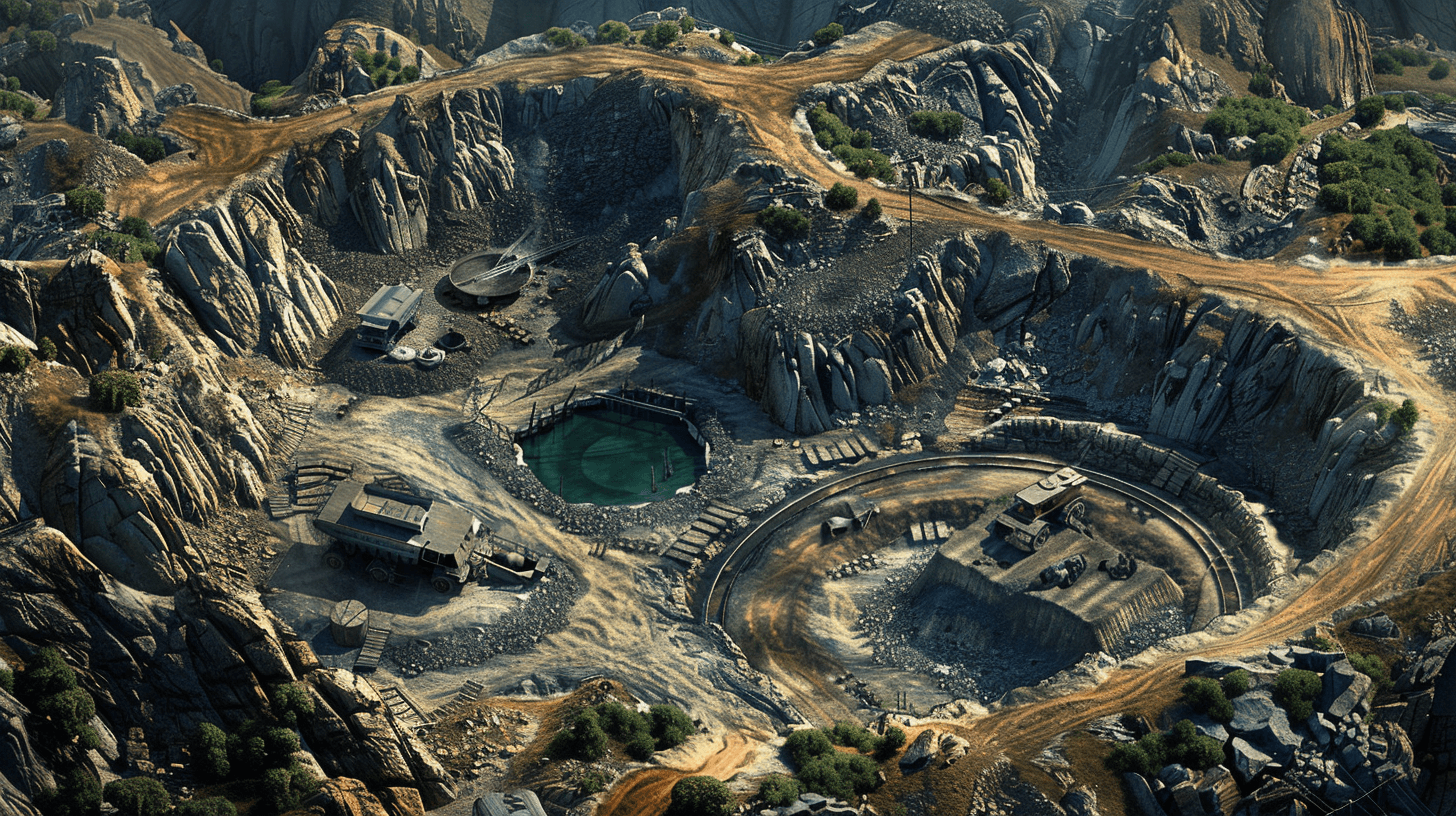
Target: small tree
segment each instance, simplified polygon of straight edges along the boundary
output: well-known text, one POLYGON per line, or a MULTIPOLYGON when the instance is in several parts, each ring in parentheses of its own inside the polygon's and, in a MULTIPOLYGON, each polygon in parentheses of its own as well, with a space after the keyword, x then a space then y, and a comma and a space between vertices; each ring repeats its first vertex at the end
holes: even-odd
POLYGON ((110 17, 114 13, 116 9, 115 3, 111 0, 99 0, 95 8, 95 13, 97 17, 104 18, 110 17))
POLYGON ((1411 399, 1405 399, 1399 408, 1392 412, 1391 419, 1397 425, 1399 437, 1403 437, 1411 432, 1419 418, 1419 409, 1416 403, 1411 399))
POLYGON ((784 747, 789 753, 795 764, 802 767, 815 757, 822 756, 833 752, 833 746, 828 737, 824 732, 817 729, 803 729, 791 733, 786 739, 784 747))
POLYGON ((836 211, 844 211, 854 208, 858 203, 858 193, 856 189, 841 182, 836 182, 826 194, 824 200, 825 205, 828 209, 836 211))
POLYGON ((1157 770, 1152 764, 1147 754, 1139 744, 1135 743, 1120 743, 1114 746, 1106 761, 1107 766, 1112 770, 1118 773, 1138 773, 1147 776, 1153 776, 1157 770))
POLYGON ((1011 198, 1012 192, 1008 185, 1002 180, 996 178, 992 178, 987 180, 983 186, 986 192, 988 201, 994 205, 999 206, 1006 204, 1011 198))
POLYGON ((601 24, 597 30, 597 42, 604 44, 618 44, 625 43, 631 38, 631 30, 626 24, 615 20, 610 20, 601 24))
POLYGON ((299 722, 311 716, 314 712, 314 703, 306 687, 300 683, 287 683, 275 687, 273 691, 273 704, 280 720, 286 727, 296 728, 299 722))
POLYGON ((125 371, 110 370, 99 373, 91 377, 89 387, 91 400, 102 410, 112 412, 119 412, 126 407, 138 407, 142 404, 140 384, 135 374, 125 371))
POLYGON ((892 758, 906 742, 906 734, 902 729, 896 726, 891 726, 886 729, 885 733, 878 742, 875 751, 875 757, 882 761, 892 758))
POLYGON ((67 691, 77 687, 75 672, 65 661, 60 652, 55 647, 43 647, 33 655, 17 679, 17 693, 22 702, 34 705, 44 697, 67 691))
POLYGON ((58 44, 55 34, 48 30, 42 29, 35 29, 26 33, 24 39, 35 50, 43 53, 56 51, 58 44))
POLYGON ((1229 722, 1233 716, 1233 708, 1220 684, 1208 678, 1200 677, 1192 677, 1185 682, 1182 688, 1183 698, 1196 712, 1205 713, 1212 719, 1219 722, 1229 722))
POLYGON ((878 220, 882 214, 882 207, 877 197, 872 196, 861 211, 861 216, 870 221, 878 220))
POLYGON ((844 35, 844 30, 841 24, 835 23, 831 23, 814 32, 813 37, 813 41, 817 47, 824 47, 841 39, 844 35))
POLYGON ((683 710, 673 705, 660 704, 652 706, 649 710, 650 728, 658 750, 667 750, 675 747, 688 739, 696 731, 692 721, 683 710))
POLYGON ((209 63, 209 67, 216 73, 221 74, 225 73, 223 60, 220 58, 213 58, 209 63))
POLYGON ((123 816, 164 816, 172 810, 173 803, 170 795, 160 782, 150 777, 134 777, 112 781, 104 787, 104 801, 115 806, 123 816))
POLYGON ((225 797, 206 797, 208 798, 186 800, 178 804, 174 816, 237 816, 237 811, 235 805, 225 797))
POLYGON ((805 215, 790 207, 771 206, 760 211, 755 218, 756 223, 777 240, 784 241, 801 238, 809 235, 810 221, 805 215))
POLYGON ((1406 100, 1404 95, 1398 94, 1388 94, 1383 97, 1384 105, 1387 110, 1392 112, 1401 113, 1406 110, 1406 100))
POLYGON ((694 31, 696 28, 696 22, 694 18, 690 16, 684 16, 679 21, 679 25, 681 32, 685 34, 694 31))
POLYGON ((666 812, 667 816, 728 816, 734 812, 737 804, 736 799, 725 783, 711 776, 690 776, 680 780, 672 787, 670 804, 666 812))
POLYGON ((647 46, 659 49, 665 48, 673 44, 680 38, 682 31, 680 25, 667 21, 656 23, 642 33, 642 43, 647 46))
POLYGON ((1360 100, 1355 107, 1355 120, 1363 128, 1370 128, 1378 125, 1383 120, 1386 108, 1384 99, 1380 96, 1369 96, 1360 100))
POLYGON ((548 747, 548 752, 553 756, 560 758, 575 757, 592 763, 605 755, 608 745, 608 737, 605 731, 601 728, 597 714, 591 708, 576 712, 567 728, 555 735, 548 747))
POLYGON ((216 782, 227 779, 232 771, 228 753, 227 735, 222 729, 211 723, 204 722, 198 725, 193 734, 191 749, 194 773, 206 781, 216 782))
POLYGON ((1243 669, 1237 669, 1223 677, 1220 682, 1221 690, 1228 699, 1233 699, 1241 696, 1249 690, 1249 673, 1243 669))
POLYGON ((78 186, 65 192, 64 196, 67 207, 75 216, 88 219, 93 218, 105 209, 106 201, 104 194, 94 188, 87 186, 78 186))
POLYGON ((545 32, 546 40, 551 46, 572 49, 577 48, 586 44, 586 40, 582 37, 569 29, 558 27, 552 27, 545 32))
POLYGON ((1439 81, 1448 77, 1451 72, 1451 68, 1450 64, 1447 60, 1441 59, 1435 61, 1428 72, 1428 78, 1435 81, 1439 81))
POLYGON ((65 691, 43 697, 35 704, 33 709, 37 715, 49 720, 51 726, 63 737, 68 740, 80 736, 91 736, 89 723, 96 713, 94 700, 88 692, 80 688, 72 688, 65 691))
POLYGON ((1308 718, 1313 711, 1312 704, 1321 691, 1322 683, 1319 675, 1311 671, 1295 669, 1285 669, 1275 678, 1274 693, 1276 701, 1288 711, 1291 719, 1296 722, 1301 722, 1308 718))
POLYGON ((774 774, 767 777, 761 782, 758 795, 765 805, 772 807, 781 807, 789 805, 796 801, 803 792, 803 786, 791 776, 780 774, 774 774))
POLYGON ((5 345, 0 347, 0 373, 23 373, 28 367, 30 359, 29 353, 25 348, 18 345, 5 345))
POLYGON ((732 47, 736 41, 736 37, 733 32, 725 30, 721 30, 718 36, 719 41, 725 46, 732 47))
POLYGON ((58 787, 42 790, 36 797, 35 805, 47 816, 94 816, 99 813, 102 797, 102 788, 98 781, 77 766, 58 779, 58 787))
POLYGON ((273 813, 283 813, 296 808, 303 799, 312 794, 317 787, 317 782, 305 768, 296 763, 286 768, 272 768, 263 773, 261 783, 263 804, 273 813))
POLYGON ((928 110, 913 112, 908 119, 908 128, 912 134, 924 138, 947 141, 960 137, 964 128, 964 118, 962 114, 952 111, 939 111, 928 110))

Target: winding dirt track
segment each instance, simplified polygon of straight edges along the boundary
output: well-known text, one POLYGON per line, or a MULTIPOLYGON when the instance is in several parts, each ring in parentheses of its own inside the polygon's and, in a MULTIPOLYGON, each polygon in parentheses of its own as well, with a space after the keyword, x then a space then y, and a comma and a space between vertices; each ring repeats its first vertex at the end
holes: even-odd
MULTIPOLYGON (((921 197, 917 207, 922 218, 983 230, 996 230, 1121 265, 1152 269, 1173 283, 1182 281, 1248 301, 1307 328, 1384 370, 1421 405, 1434 433, 1433 451, 1369 548, 1335 567, 1307 591, 1261 623, 1221 641, 1214 653, 1237 655, 1296 634, 1339 607, 1381 593, 1441 555, 1453 514, 1452 470, 1456 457, 1456 432, 1445 393, 1414 364, 1410 344, 1384 327, 1389 301, 1456 300, 1451 281, 1454 266, 1356 267, 1315 270, 1287 264, 1219 259, 1090 229, 1003 217, 960 202, 921 197)), ((853 80, 883 59, 905 59, 945 45, 930 35, 905 33, 873 45, 799 63, 762 68, 708 65, 635 50, 596 47, 458 72, 406 88, 403 92, 421 101, 444 91, 507 81, 554 82, 582 75, 639 72, 679 83, 696 95, 742 114, 754 144, 778 161, 827 185, 842 180, 880 198, 889 212, 905 213, 904 195, 839 175, 791 124, 791 115, 800 91, 817 82, 853 80)), ((156 222, 209 199, 299 142, 313 141, 341 127, 358 127, 386 112, 396 91, 390 90, 341 107, 282 122, 243 121, 203 108, 183 108, 169 115, 165 126, 197 144, 196 160, 179 157, 156 164, 115 191, 113 200, 124 215, 140 215, 156 222)), ((1035 755, 1052 736, 1096 717, 1126 709, 1130 701, 1147 694, 1166 694, 1181 675, 1183 656, 1173 656, 1152 668, 1120 671, 1097 688, 1052 701, 1027 705, 956 726, 976 744, 1024 758, 1035 755)), ((680 771, 653 768, 627 776, 599 812, 603 814, 659 814, 680 771)), ((723 748, 695 772, 727 777, 743 764, 750 750, 745 737, 730 733, 723 748)), ((800 677, 784 685, 814 687, 818 678, 800 677)))

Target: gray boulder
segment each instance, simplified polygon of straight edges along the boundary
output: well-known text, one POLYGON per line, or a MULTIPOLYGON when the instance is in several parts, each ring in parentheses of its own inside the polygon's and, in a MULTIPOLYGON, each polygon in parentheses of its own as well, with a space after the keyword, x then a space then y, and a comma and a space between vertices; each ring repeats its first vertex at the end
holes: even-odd
POLYGON ((1322 692, 1316 703, 1317 710, 1325 713, 1332 719, 1342 719, 1352 713, 1362 710, 1367 710, 1365 698, 1372 685, 1371 678, 1355 669, 1347 660, 1341 660, 1324 672, 1322 679, 1322 692))
POLYGON ((1091 225, 1095 223, 1095 213, 1085 203, 1074 201, 1063 206, 1062 223, 1072 225, 1091 225))
POLYGON ((1389 639, 1399 638, 1401 634, 1399 627, 1386 613, 1382 612, 1374 615, 1356 620, 1351 624, 1350 632, 1374 638, 1389 639))
POLYGON ((1236 737, 1232 741, 1231 745, 1234 763, 1234 770, 1240 779, 1246 783, 1250 781, 1267 767, 1273 763, 1272 758, 1242 738, 1236 737))
POLYGON ((0 117, 0 150, 7 150, 16 146, 26 135, 26 128, 10 116, 0 117))
POLYGON ((637 244, 630 242, 627 246, 627 257, 607 270, 582 305, 582 326, 592 332, 616 327, 627 322, 652 304, 647 292, 649 273, 637 244))
POLYGON ((1260 689, 1248 692, 1233 700, 1234 716, 1228 725, 1228 730, 1235 734, 1248 735, 1253 734, 1264 728, 1279 709, 1267 690, 1260 689))
POLYGON ((924 729, 906 750, 899 762, 902 769, 912 770, 926 766, 938 755, 939 733, 932 729, 924 729))
POLYGON ((1276 709, 1262 728, 1251 736, 1251 740, 1281 764, 1288 765, 1303 740, 1291 729, 1286 712, 1282 709, 1276 709))
POLYGON ((1345 653, 1333 651, 1326 652, 1300 647, 1293 647, 1290 652, 1294 668, 1321 673, 1327 671, 1330 667, 1339 662, 1345 660, 1345 653))

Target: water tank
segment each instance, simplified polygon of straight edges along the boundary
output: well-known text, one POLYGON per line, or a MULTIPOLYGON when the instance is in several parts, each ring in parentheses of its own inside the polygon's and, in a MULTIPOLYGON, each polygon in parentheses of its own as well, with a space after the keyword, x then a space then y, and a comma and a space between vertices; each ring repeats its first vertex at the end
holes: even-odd
POLYGON ((362 646, 369 623, 369 612, 366 606, 358 600, 351 599, 336 603, 331 611, 330 624, 332 635, 337 644, 344 647, 355 647, 362 646))

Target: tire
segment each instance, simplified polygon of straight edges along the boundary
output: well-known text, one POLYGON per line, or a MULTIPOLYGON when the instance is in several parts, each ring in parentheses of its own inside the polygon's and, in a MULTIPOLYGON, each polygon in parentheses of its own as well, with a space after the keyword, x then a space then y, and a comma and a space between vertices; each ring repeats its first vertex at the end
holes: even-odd
POLYGON ((1080 523, 1085 517, 1087 509, 1085 501, 1079 498, 1069 503, 1063 512, 1063 522, 1069 525, 1075 522, 1080 523))
POLYGON ((1033 551, 1038 551, 1046 542, 1050 535, 1050 529, 1044 528, 1036 534, 1031 543, 1031 547, 1033 551))
POLYGON ((345 558, 343 553, 331 551, 324 555, 324 562, 327 567, 334 570, 341 570, 345 565, 345 558))
POLYGON ((369 571, 370 577, 377 582, 382 583, 387 583, 390 579, 390 571, 387 567, 381 566, 374 566, 369 571))
POLYGON ((432 587, 438 592, 442 594, 448 593, 453 589, 454 585, 452 581, 447 578, 441 577, 435 577, 431 583, 432 587))

